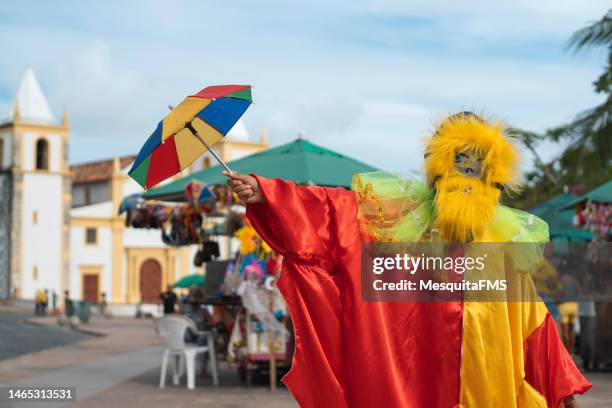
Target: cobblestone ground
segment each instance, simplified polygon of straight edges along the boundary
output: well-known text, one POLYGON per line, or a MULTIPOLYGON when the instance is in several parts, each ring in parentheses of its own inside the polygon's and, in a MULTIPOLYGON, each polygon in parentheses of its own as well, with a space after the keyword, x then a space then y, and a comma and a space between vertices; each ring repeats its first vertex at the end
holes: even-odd
POLYGON ((173 386, 170 376, 164 389, 158 389, 159 377, 159 369, 154 369, 106 390, 88 399, 77 403, 74 407, 93 408, 120 407, 127 406, 131 408, 142 407, 150 408, 157 407, 208 407, 231 408, 243 407, 250 408, 260 407, 273 408, 294 408, 298 406, 285 388, 280 388, 272 394, 264 385, 258 385, 248 388, 238 382, 236 374, 234 370, 222 364, 219 387, 213 387, 210 378, 197 378, 196 383, 196 389, 192 391, 186 389, 184 378, 179 386, 173 386))
MULTIPOLYGON (((94 317, 90 324, 82 327, 91 333, 87 336, 80 334, 84 339, 29 353, 0 361, 0 385, 61 385, 77 387, 77 402, 68 406, 81 408, 94 407, 130 408, 147 407, 253 407, 285 408, 297 406, 288 391, 282 386, 274 393, 270 392, 264 384, 248 388, 238 380, 235 369, 221 363, 220 387, 213 387, 210 378, 199 377, 196 382, 196 390, 186 390, 184 378, 179 386, 174 386, 169 376, 165 390, 158 388, 162 345, 158 336, 154 333, 151 320, 127 318, 100 319, 94 317)), ((578 396, 578 402, 582 408, 600 408, 612 406, 612 372, 586 373, 595 386, 586 396, 578 396)), ((30 323, 43 330, 57 330, 56 318, 32 318, 30 323)), ((62 407, 66 404, 46 404, 45 408, 62 407)), ((27 408, 28 404, 21 403, 13 405, 17 408, 27 408)), ((29 405, 40 408, 40 402, 29 405)))
MULTIPOLYGON (((151 321, 127 318, 119 318, 105 319, 93 318, 92 322, 82 328, 95 335, 83 335, 83 340, 77 342, 44 349, 44 350, 21 355, 15 358, 0 361, 0 383, 7 383, 22 379, 25 379, 64 368, 95 361, 105 357, 137 351, 152 346, 161 346, 161 341, 153 332, 151 321)), ((57 330, 57 317, 43 317, 41 318, 31 318, 27 320, 27 325, 37 326, 42 329, 57 330)))
MULTIPOLYGON (((41 350, 0 361, 0 385, 54 385, 77 386, 77 402, 69 405, 44 403, 45 408, 69 406, 74 407, 170 407, 261 407, 280 408, 297 406, 286 388, 281 385, 274 394, 263 385, 256 385, 250 388, 239 382, 235 369, 229 367, 224 363, 220 364, 220 387, 213 387, 210 378, 197 377, 195 390, 186 390, 184 377, 180 386, 174 386, 169 375, 165 389, 158 389, 162 346, 161 340, 153 331, 152 321, 147 319, 120 318, 104 319, 94 317, 89 325, 81 326, 90 334, 77 333, 83 340, 41 350)), ((27 326, 51 331, 57 329, 57 319, 52 317, 28 319, 27 326)), ((40 403, 13 405, 17 408, 41 407, 40 403)))
POLYGON ((577 400, 581 408, 607 408, 612 407, 612 371, 608 371, 604 372, 600 372, 586 373, 587 378, 593 383, 593 388, 588 393, 583 396, 576 396, 577 400))

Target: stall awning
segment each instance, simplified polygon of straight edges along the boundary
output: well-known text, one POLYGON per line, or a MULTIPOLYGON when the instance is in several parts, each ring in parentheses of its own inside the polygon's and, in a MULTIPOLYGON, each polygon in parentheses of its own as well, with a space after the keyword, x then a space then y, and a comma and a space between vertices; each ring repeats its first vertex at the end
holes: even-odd
POLYGON ((539 204, 530 210, 529 212, 545 220, 549 226, 551 240, 562 239, 573 241, 590 241, 592 238, 592 233, 575 227, 573 223, 574 210, 565 208, 569 203, 574 201, 576 197, 570 194, 562 193, 551 198, 539 204))
POLYGON ((608 203, 612 203, 612 179, 606 183, 573 200, 563 207, 564 209, 571 208, 575 206, 580 203, 588 200, 596 202, 608 203))

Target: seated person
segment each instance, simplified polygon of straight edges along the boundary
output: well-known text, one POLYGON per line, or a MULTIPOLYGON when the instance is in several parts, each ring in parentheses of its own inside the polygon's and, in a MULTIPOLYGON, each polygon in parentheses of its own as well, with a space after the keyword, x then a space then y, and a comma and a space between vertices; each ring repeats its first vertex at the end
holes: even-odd
MULTIPOLYGON (((190 287, 187 302, 183 309, 183 314, 194 322, 199 331, 209 331, 212 327, 212 317, 207 309, 203 304, 203 301, 205 297, 202 289, 194 285, 195 286, 190 287)), ((195 343, 201 346, 206 345, 206 336, 195 333, 190 329, 188 329, 185 334, 185 342, 195 343)))

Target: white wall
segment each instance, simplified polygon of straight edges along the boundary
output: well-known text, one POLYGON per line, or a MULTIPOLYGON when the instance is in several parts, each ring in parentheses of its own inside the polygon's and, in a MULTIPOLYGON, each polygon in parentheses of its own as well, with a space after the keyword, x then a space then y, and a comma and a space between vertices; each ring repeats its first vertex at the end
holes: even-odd
POLYGON ((161 240, 161 229, 145 229, 125 228, 123 235, 123 246, 126 247, 149 248, 166 248, 165 244, 161 240))
POLYGON ((229 161, 238 159, 254 153, 252 149, 245 148, 241 148, 236 146, 232 146, 231 149, 227 149, 226 152, 228 152, 229 157, 228 160, 229 161))
POLYGON ((21 244, 22 248, 22 275, 23 279, 22 298, 33 298, 36 290, 40 288, 54 289, 58 294, 60 290, 62 271, 62 222, 63 218, 62 207, 62 176, 44 173, 25 173, 23 180, 23 197, 21 222, 22 226, 21 244), (34 266, 38 268, 38 276, 35 281, 33 274, 34 266), (34 211, 36 211, 37 223, 33 223, 34 211))
POLYGON ((71 217, 84 217, 91 218, 108 219, 115 215, 113 210, 113 206, 111 201, 105 201, 107 202, 98 203, 71 209, 70 211, 71 217))
MULTIPOLYGON (((113 259, 112 246, 112 231, 110 227, 97 227, 98 241, 97 245, 89 245, 85 243, 85 231, 88 226, 72 225, 70 231, 70 286, 71 296, 76 299, 82 296, 82 280, 79 266, 86 265, 102 266, 102 274, 100 280, 99 291, 107 293, 107 298, 110 302, 114 297, 113 290, 113 276, 112 263, 113 259)), ((161 239, 161 231, 157 229, 140 229, 126 228, 123 232, 121 261, 122 265, 122 273, 120 278, 126 283, 127 259, 127 248, 166 248, 161 239)), ((111 201, 79 207, 71 209, 71 217, 97 218, 103 220, 109 220, 114 214, 111 201)), ((120 298, 126 293, 119 293, 120 298)), ((121 287, 126 290, 124 283, 121 287)))
POLYGON ((80 266, 89 265, 102 267, 102 274, 99 280, 99 292, 105 292, 107 295, 107 299, 111 299, 112 283, 112 232, 110 227, 97 227, 97 245, 86 244, 85 237, 86 226, 71 226, 70 231, 70 243, 71 247, 70 256, 70 294, 72 299, 81 299, 82 295, 82 282, 80 270, 80 266))

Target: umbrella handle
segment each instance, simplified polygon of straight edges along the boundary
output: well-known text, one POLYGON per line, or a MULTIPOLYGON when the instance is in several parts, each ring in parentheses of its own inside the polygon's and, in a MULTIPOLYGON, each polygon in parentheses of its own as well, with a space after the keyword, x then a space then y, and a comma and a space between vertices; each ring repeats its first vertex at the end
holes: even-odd
POLYGON ((232 171, 228 166, 214 151, 211 147, 199 134, 196 130, 191 124, 192 123, 187 123, 186 126, 192 133, 208 150, 211 154, 228 172, 232 173, 232 171))
POLYGON ((194 136, 208 149, 211 154, 228 172, 232 173, 232 171, 228 166, 216 153, 211 147, 204 139, 196 132, 194 132, 194 136))

